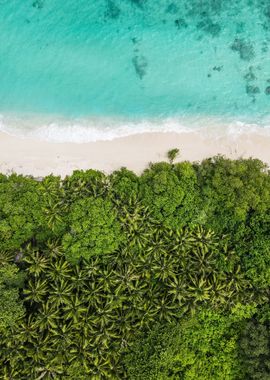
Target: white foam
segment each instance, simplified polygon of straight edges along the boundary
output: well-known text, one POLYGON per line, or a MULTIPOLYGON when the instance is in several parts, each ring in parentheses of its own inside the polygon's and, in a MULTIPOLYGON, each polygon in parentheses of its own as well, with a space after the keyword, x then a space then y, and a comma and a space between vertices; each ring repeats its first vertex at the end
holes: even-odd
POLYGON ((227 135, 233 138, 245 133, 254 133, 262 135, 270 135, 270 122, 250 123, 239 120, 227 119, 222 119, 214 117, 192 117, 174 118, 154 119, 130 120, 122 118, 110 118, 106 117, 82 119, 64 119, 60 117, 51 117, 40 115, 22 115, 18 116, 10 115, 0 115, 0 131, 23 138, 34 138, 54 142, 66 142, 81 143, 106 140, 110 140, 131 135, 152 132, 165 132, 188 133, 192 132, 199 133, 206 137, 218 138, 227 135))

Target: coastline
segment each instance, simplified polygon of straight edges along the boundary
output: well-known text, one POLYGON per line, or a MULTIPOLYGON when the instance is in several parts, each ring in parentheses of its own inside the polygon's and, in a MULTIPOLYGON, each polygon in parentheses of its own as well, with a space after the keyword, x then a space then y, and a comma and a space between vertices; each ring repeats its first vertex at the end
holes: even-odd
POLYGON ((124 166, 138 174, 142 171, 152 162, 167 160, 166 155, 169 149, 176 148, 180 149, 179 161, 197 161, 220 154, 232 159, 253 157, 261 160, 270 166, 270 136, 250 132, 213 138, 213 136, 194 131, 181 133, 169 132, 142 133, 124 137, 116 138, 112 140, 81 143, 59 143, 43 141, 37 139, 12 136, 0 131, 0 172, 6 174, 15 173, 40 177, 52 174, 64 176, 77 169, 96 169, 109 173, 124 166))

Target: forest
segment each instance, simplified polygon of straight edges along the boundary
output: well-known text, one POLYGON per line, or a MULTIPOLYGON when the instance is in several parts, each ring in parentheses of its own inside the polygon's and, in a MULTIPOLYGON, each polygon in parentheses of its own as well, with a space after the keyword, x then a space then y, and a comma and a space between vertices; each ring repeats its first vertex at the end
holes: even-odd
POLYGON ((270 172, 267 166, 256 158, 231 160, 221 156, 205 159, 200 163, 174 162, 177 150, 168 153, 168 162, 151 163, 140 176, 125 168, 107 175, 96 170, 76 171, 64 178, 50 175, 41 179, 14 174, 0 176, 0 378, 6 380, 39 380, 43 379, 98 380, 108 379, 157 380, 179 379, 188 380, 270 380, 270 172))

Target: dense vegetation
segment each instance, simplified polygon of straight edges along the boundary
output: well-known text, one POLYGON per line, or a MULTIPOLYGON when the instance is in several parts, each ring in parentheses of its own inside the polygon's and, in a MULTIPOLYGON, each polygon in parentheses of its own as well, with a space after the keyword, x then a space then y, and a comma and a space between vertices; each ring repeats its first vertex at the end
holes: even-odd
POLYGON ((0 178, 0 378, 8 380, 68 379, 117 379, 160 380, 173 379, 196 380, 270 379, 270 310, 269 306, 270 266, 270 173, 262 162, 250 159, 233 161, 220 157, 205 160, 200 164, 172 163, 179 150, 169 153, 169 162, 153 164, 139 176, 124 168, 108 176, 95 170, 77 171, 64 179, 52 176, 39 180, 14 174, 0 178))

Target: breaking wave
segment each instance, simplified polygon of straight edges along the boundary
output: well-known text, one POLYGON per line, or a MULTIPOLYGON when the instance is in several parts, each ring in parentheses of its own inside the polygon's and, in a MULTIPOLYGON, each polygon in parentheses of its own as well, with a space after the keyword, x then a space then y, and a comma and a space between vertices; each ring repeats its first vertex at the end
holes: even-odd
POLYGON ((265 121, 260 123, 251 122, 229 119, 222 119, 214 117, 193 117, 154 119, 147 119, 135 120, 120 118, 110 118, 106 117, 82 119, 65 119, 58 117, 50 118, 46 116, 29 115, 25 116, 12 116, 0 115, 0 131, 23 138, 32 138, 40 140, 59 143, 63 142, 78 143, 82 143, 109 140, 137 134, 158 132, 161 133, 169 132, 182 133, 188 133, 192 132, 199 133, 206 137, 218 138, 229 134, 232 138, 244 133, 256 133, 262 135, 270 135, 270 122, 265 121))

